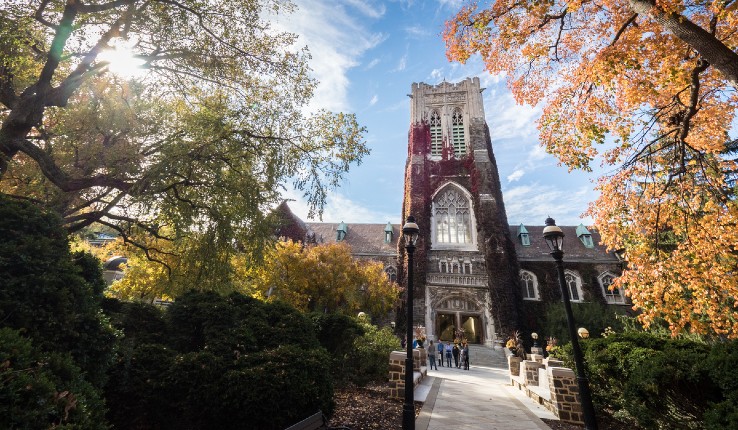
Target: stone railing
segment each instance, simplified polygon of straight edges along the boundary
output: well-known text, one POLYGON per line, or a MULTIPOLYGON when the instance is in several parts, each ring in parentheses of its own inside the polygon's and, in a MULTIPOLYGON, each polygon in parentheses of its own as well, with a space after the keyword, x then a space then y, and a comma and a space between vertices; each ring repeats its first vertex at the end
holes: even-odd
MULTIPOLYGON (((391 351, 389 359, 389 371, 390 393, 390 397, 400 398, 404 398, 405 380, 405 362, 407 355, 407 351, 391 351)), ((427 351, 423 348, 417 348, 413 350, 413 378, 414 386, 417 386, 420 382, 427 374, 427 351)))
POLYGON ((428 273, 425 281, 430 284, 441 285, 470 286, 487 287, 488 283, 488 277, 485 275, 457 274, 438 273, 428 273))
POLYGON ((540 354, 530 354, 525 361, 511 354, 509 350, 505 349, 507 355, 510 374, 511 384, 524 392, 529 397, 552 412, 562 421, 578 424, 584 424, 576 376, 573 370, 564 367, 562 362, 551 359, 544 359, 540 354))

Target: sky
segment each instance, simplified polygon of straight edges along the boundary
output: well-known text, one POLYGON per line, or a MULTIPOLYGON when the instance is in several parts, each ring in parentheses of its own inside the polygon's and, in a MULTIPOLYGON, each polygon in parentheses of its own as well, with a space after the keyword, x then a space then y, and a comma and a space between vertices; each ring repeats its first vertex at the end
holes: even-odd
MULTIPOLYGON (((592 224, 592 219, 580 217, 598 196, 594 190, 596 174, 569 172, 539 146, 536 122, 541 108, 516 105, 503 77, 488 74, 478 56, 473 58, 466 64, 450 63, 445 56, 445 48, 441 35, 444 24, 462 6, 459 0, 420 1, 406 0, 294 0, 298 8, 289 16, 280 18, 280 26, 299 35, 299 45, 308 47, 312 56, 310 63, 314 75, 320 82, 313 101, 313 107, 356 114, 359 123, 367 128, 366 140, 371 152, 359 166, 353 165, 341 187, 330 194, 322 218, 323 222, 370 223, 401 223, 404 173, 410 124, 410 91, 412 83, 421 82, 434 85, 444 81, 457 82, 470 77, 479 77, 483 88, 484 106, 502 186, 509 224, 543 225, 545 218, 551 216, 561 225, 592 224)), ((307 221, 307 206, 297 191, 289 190, 290 208, 303 219, 307 221)))

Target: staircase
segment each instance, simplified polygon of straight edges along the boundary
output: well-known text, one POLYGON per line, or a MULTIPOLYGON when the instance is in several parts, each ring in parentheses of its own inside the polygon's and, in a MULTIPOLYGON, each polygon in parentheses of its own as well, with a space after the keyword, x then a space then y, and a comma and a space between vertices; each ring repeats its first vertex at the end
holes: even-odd
POLYGON ((476 366, 503 369, 508 369, 507 359, 506 358, 503 350, 499 348, 495 349, 481 345, 474 345, 470 344, 469 346, 470 366, 476 366))

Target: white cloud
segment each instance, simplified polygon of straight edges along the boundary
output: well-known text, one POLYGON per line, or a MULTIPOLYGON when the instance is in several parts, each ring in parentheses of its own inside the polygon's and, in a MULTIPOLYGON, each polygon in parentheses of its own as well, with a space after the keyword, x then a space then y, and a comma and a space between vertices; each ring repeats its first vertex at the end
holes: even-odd
POLYGON ((378 101, 378 95, 374 94, 369 103, 370 107, 371 106, 375 105, 378 101))
POLYGON ((404 54, 399 61, 397 67, 392 71, 402 71, 406 69, 407 54, 404 54))
POLYGON ((377 65, 381 61, 377 58, 376 58, 372 60, 365 66, 365 68, 363 69, 367 70, 371 69, 377 65))
POLYGON ((512 182, 517 181, 525 175, 525 170, 523 169, 518 168, 511 174, 507 176, 507 178, 508 182, 512 182))
POLYGON ((439 82, 443 79, 443 70, 439 68, 437 68, 432 70, 430 74, 430 78, 432 81, 439 82))
MULTIPOLYGON (((348 91, 350 83, 347 74, 350 69, 360 64, 361 58, 367 51, 377 46, 386 40, 388 35, 370 30, 361 15, 351 14, 346 8, 331 1, 317 0, 296 0, 297 10, 290 15, 274 17, 271 21, 276 29, 291 32, 299 35, 296 47, 308 46, 312 57, 309 63, 319 83, 310 106, 339 111, 351 110, 348 101, 348 91)), ((349 2, 351 6, 370 18, 379 18, 385 13, 385 6, 373 7, 357 0, 349 2)))
POLYGON ((348 223, 385 223, 388 221, 395 223, 399 223, 398 216, 399 212, 390 214, 376 211, 363 206, 353 201, 347 197, 335 191, 329 193, 322 219, 311 219, 307 218, 308 208, 306 201, 299 195, 297 191, 291 190, 286 193, 285 198, 292 200, 287 203, 294 214, 304 221, 326 222, 337 223, 344 221, 348 223))
POLYGON ((580 210, 587 207, 589 202, 594 201, 597 194, 586 185, 574 190, 538 183, 528 183, 502 190, 509 223, 516 225, 521 223, 531 225, 543 225, 545 219, 550 216, 554 218, 559 225, 578 225, 579 223, 592 224, 592 220, 588 218, 582 218, 580 210))
POLYGON ((431 34, 426 27, 418 25, 414 25, 406 28, 405 29, 406 34, 412 38, 422 39, 431 36, 431 34))
POLYGON ((386 7, 384 4, 374 5, 368 3, 371 3, 361 0, 345 0, 347 3, 355 8, 361 13, 366 16, 372 18, 379 18, 383 16, 386 12, 386 7))
POLYGON ((529 151, 528 158, 531 161, 540 161, 544 159, 548 156, 548 154, 545 149, 542 145, 538 144, 538 145, 533 146, 533 148, 529 151))

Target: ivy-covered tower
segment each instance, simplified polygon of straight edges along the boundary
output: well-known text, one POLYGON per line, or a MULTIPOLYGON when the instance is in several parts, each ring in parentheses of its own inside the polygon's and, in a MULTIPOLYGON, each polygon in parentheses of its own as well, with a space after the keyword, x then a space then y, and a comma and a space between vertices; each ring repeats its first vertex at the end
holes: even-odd
MULTIPOLYGON (((405 176, 403 220, 409 215, 414 215, 420 228, 420 237, 415 255, 416 266, 414 274, 414 325, 424 325, 429 339, 452 340, 455 330, 463 328, 466 336, 471 342, 492 345, 498 336, 507 337, 519 324, 516 293, 519 289, 517 277, 519 270, 502 197, 498 172, 492 148, 489 129, 486 123, 479 78, 472 78, 453 84, 445 82, 435 86, 422 83, 413 83, 411 95, 411 120, 405 176)), ((399 250, 403 278, 407 272, 405 251, 400 242, 399 250)))

